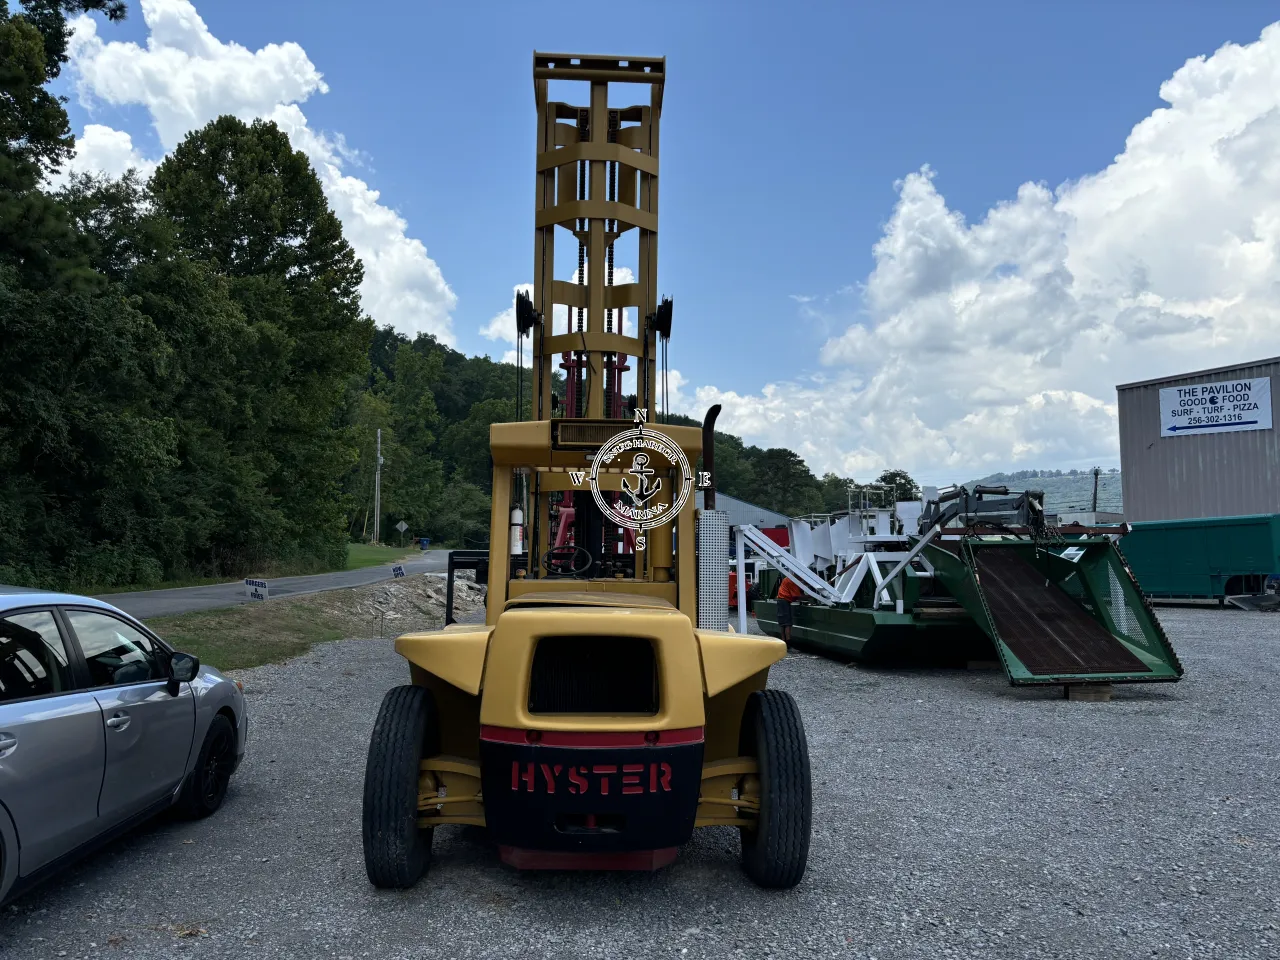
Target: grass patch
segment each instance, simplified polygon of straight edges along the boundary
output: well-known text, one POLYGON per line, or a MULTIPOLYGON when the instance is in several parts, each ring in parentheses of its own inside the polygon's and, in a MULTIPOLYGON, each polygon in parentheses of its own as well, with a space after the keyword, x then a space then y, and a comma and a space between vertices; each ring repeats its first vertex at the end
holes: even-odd
POLYGON ((306 652, 315 644, 343 639, 343 631, 328 617, 312 605, 281 600, 151 619, 146 624, 177 649, 198 656, 201 662, 225 671, 233 671, 283 661, 306 652))
POLYGON ((386 564, 392 564, 404 558, 412 553, 407 547, 392 547, 353 543, 348 545, 346 569, 351 570, 386 564))

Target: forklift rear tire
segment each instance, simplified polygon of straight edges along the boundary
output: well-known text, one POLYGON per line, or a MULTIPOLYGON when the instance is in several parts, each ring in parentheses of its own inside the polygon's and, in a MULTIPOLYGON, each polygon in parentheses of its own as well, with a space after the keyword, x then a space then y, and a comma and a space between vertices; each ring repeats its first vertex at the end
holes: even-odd
POLYGON ((795 700, 787 692, 767 689, 751 694, 744 711, 740 741, 740 755, 756 757, 758 764, 760 807, 755 827, 740 827, 743 869, 756 884, 767 888, 790 888, 799 883, 805 871, 811 835, 812 815, 810 764, 803 723, 795 700))
POLYGON ((371 737, 365 774, 363 808, 363 844, 367 876, 374 886, 386 889, 404 889, 412 886, 426 871, 434 829, 418 827, 418 802, 421 759, 439 753, 438 716, 433 696, 425 687, 406 685, 393 688, 383 698, 371 737))

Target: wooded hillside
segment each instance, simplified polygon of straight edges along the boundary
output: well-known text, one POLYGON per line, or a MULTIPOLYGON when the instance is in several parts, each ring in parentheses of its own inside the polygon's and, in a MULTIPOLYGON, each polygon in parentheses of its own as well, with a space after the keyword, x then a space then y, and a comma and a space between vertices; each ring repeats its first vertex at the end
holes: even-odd
MULTIPOLYGON (((188 136, 146 182, 132 174, 118 180, 80 176, 54 190, 50 179, 71 156, 73 141, 63 104, 47 90, 66 59, 67 14, 92 9, 117 18, 124 8, 112 0, 40 0, 12 10, 0 2, 0 344, 0 582, 68 588, 144 584, 189 577, 297 573, 343 566, 348 541, 370 536, 376 430, 382 429, 384 541, 403 518, 412 534, 459 546, 487 542, 489 484, 488 427, 515 416, 516 368, 454 351, 425 334, 411 341, 365 314, 357 291, 364 274, 308 160, 273 123, 222 117, 188 136)), ((725 492, 789 514, 845 508, 847 482, 830 474, 818 480, 793 451, 746 446, 736 436, 718 434, 718 473, 725 492)))

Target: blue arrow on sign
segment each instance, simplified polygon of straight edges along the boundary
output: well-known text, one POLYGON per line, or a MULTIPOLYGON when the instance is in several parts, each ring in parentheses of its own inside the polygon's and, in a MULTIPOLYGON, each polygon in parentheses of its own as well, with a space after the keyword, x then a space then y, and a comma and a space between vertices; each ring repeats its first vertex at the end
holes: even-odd
POLYGON ((1259 421, 1228 421, 1228 422, 1209 424, 1195 425, 1175 425, 1168 427, 1171 432, 1205 429, 1209 429, 1228 426, 1234 426, 1257 425, 1259 421))

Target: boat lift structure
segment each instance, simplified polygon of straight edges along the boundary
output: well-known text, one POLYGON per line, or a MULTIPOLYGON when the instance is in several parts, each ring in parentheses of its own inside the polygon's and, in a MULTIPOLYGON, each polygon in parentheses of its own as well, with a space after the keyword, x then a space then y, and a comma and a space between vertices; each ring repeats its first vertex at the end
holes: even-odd
MULTIPOLYGON (((1010 492, 1006 487, 978 487, 947 490, 921 505, 915 531, 892 534, 857 532, 832 550, 834 562, 819 572, 750 526, 738 527, 738 564, 741 571, 747 545, 794 581, 808 598, 793 607, 792 643, 834 657, 869 663, 931 663, 952 665, 998 660, 1013 685, 1082 684, 1177 681, 1184 670, 1118 547, 1118 532, 1077 527, 1064 534, 1044 515, 1043 496, 1036 491, 1010 492)), ((765 632, 777 636, 776 600, 755 601, 756 621, 765 632)), ((737 628, 747 629, 741 585, 737 628)))

